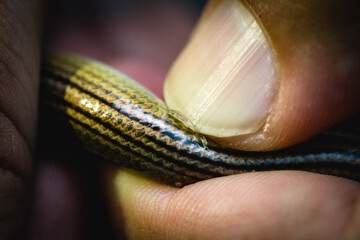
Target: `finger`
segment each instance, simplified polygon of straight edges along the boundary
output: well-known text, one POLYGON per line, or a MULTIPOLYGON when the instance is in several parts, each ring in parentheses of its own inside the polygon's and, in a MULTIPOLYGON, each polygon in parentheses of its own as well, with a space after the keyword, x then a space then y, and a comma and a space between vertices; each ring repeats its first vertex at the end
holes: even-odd
POLYGON ((129 239, 357 239, 360 235, 358 227, 360 221, 359 203, 360 186, 357 182, 316 174, 299 172, 277 172, 246 174, 219 178, 190 185, 182 189, 177 189, 156 183, 129 172, 114 170, 108 182, 108 188, 112 194, 112 202, 115 223, 118 230, 123 231, 129 239))
POLYGON ((185 114, 198 131, 220 138, 219 142, 238 149, 259 151, 274 150, 301 142, 323 131, 327 128, 360 111, 360 97, 358 90, 360 86, 359 75, 360 52, 358 46, 360 35, 356 24, 360 21, 355 1, 348 0, 344 2, 319 0, 313 1, 264 1, 212 0, 188 44, 171 69, 165 85, 165 100, 170 107, 185 114))
POLYGON ((0 0, 0 30, 1 34, 0 43, 0 153, 0 207, 0 217, 1 221, 0 228, 0 239, 20 239, 24 233, 24 216, 26 204, 31 172, 31 155, 34 151, 35 141, 37 110, 37 96, 40 49, 40 12, 39 1, 35 0, 0 0))

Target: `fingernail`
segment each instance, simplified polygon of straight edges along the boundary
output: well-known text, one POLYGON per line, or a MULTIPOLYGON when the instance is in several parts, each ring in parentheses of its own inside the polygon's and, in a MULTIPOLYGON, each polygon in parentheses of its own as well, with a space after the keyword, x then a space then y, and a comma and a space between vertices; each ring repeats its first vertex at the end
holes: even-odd
POLYGON ((189 119, 195 129, 205 134, 221 137, 234 136, 256 132, 265 123, 276 94, 277 84, 277 64, 275 55, 263 30, 253 15, 239 0, 223 0, 216 2, 215 8, 209 6, 205 12, 207 18, 200 23, 189 42, 172 67, 167 77, 164 90, 165 100, 169 107, 182 113, 189 119))

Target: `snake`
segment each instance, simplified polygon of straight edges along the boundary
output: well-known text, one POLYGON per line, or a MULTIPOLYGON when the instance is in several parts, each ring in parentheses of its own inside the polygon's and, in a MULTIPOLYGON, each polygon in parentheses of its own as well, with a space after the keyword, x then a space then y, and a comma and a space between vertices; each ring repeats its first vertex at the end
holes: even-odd
POLYGON ((360 182, 360 138, 356 136, 324 133, 304 143, 280 150, 267 152, 250 152, 226 148, 217 143, 211 138, 195 131, 182 114, 171 109, 161 100, 141 85, 124 74, 98 61, 84 57, 67 53, 48 53, 44 57, 41 75, 41 98, 46 111, 53 111, 56 117, 61 119, 83 147, 97 156, 110 161, 121 167, 127 168, 147 176, 162 183, 180 187, 200 181, 217 177, 257 171, 290 170, 306 171, 346 178, 360 182))

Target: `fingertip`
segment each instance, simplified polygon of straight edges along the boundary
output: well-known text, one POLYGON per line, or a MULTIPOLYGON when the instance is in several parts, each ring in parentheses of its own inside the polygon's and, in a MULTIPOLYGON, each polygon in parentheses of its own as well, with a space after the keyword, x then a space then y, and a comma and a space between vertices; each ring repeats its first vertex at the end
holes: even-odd
POLYGON ((106 164, 104 171, 104 176, 106 180, 106 187, 110 201, 111 215, 113 220, 117 235, 119 239, 125 238, 130 239, 161 239, 161 236, 156 237, 156 231, 159 231, 158 224, 164 213, 169 196, 178 189, 157 182, 131 171, 114 167, 114 165, 106 164))
POLYGON ((300 143, 320 133, 326 129, 358 113, 360 109, 360 96, 357 92, 360 87, 359 76, 360 53, 356 50, 359 34, 344 29, 355 28, 353 19, 358 19, 351 10, 346 20, 338 22, 334 20, 343 15, 344 9, 353 7, 350 2, 345 6, 337 8, 333 1, 322 4, 303 3, 298 5, 292 2, 260 3, 249 1, 234 1, 212 1, 195 31, 189 43, 172 68, 167 78, 165 86, 165 98, 170 107, 182 113, 189 118, 195 130, 211 137, 225 146, 242 150, 255 151, 266 151, 275 150, 300 143), (332 13, 335 18, 330 18, 328 12, 332 13))

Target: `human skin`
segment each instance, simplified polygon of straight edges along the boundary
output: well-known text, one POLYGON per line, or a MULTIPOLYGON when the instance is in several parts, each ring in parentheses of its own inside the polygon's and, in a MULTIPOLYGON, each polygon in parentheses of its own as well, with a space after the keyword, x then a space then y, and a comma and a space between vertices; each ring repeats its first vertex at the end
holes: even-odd
MULTIPOLYGON (((102 193, 108 204, 111 219, 117 235, 137 239, 284 239, 356 239, 360 237, 360 183, 344 179, 310 173, 290 171, 281 172, 251 173, 208 180, 179 189, 159 184, 134 173, 119 169, 110 164, 101 164, 100 178, 94 181, 103 181, 106 191, 102 193)), ((81 166, 70 163, 75 160, 86 162, 80 157, 44 155, 40 153, 42 159, 33 167, 36 136, 38 83, 40 64, 40 2, 33 0, 1 0, 0 5, 0 16, 7 21, 1 21, 1 42, 0 126, 1 155, 0 168, 0 206, 7 206, 0 209, 0 239, 22 239, 28 228, 30 239, 78 239, 91 229, 82 229, 86 211, 95 211, 84 206, 89 200, 86 188, 87 180, 81 166), (32 213, 26 226, 26 212, 32 213)), ((161 83, 148 84, 156 79, 163 79, 171 62, 185 42, 196 19, 195 13, 170 1, 159 1, 147 8, 131 8, 128 13, 108 15, 101 11, 91 20, 97 23, 87 28, 80 22, 65 25, 55 30, 57 34, 48 39, 47 45, 58 49, 70 51, 100 59, 127 73, 134 78, 148 86, 161 97, 161 83), (165 51, 163 39, 165 35, 170 43, 165 51), (148 16, 144 22, 139 16, 148 16), (128 45, 139 39, 138 44, 128 45), (155 24, 145 25, 151 21, 155 24)), ((330 122, 334 123, 346 118, 357 111, 355 104, 344 112, 342 107, 337 113, 323 113, 324 124, 319 121, 319 129, 327 128, 330 122)), ((284 46, 280 31, 275 31, 274 45, 284 46)), ((316 131, 299 127, 294 136, 304 134, 312 135, 316 131)), ((347 28, 356 30, 356 23, 345 22, 347 28)), ((358 98, 346 93, 339 93, 347 96, 338 96, 344 99, 349 96, 356 102, 358 98)), ((300 69, 305 63, 292 58, 300 69)), ((343 56, 340 46, 333 56, 343 56)), ((288 57, 296 53, 296 49, 283 54, 288 57)), ((277 1, 279 9, 285 6, 283 1, 277 1)), ((325 1, 332 8, 336 8, 332 1, 325 1)), ((349 34, 343 41, 354 41, 349 34)), ((350 9, 356 3, 348 1, 350 9)), ((270 13, 263 7, 263 14, 270 13)), ((255 5, 260 1, 248 2, 255 5)), ((318 1, 319 6, 325 2, 318 1)), ((135 4, 143 5, 141 1, 135 4)), ((320 105, 318 111, 323 111, 320 105)), ((275 3, 271 6, 276 9, 275 3)))
POLYGON ((38 0, 24 1, 20 0, 10 1, 5 0, 0 2, 1 29, 0 52, 0 166, 0 239, 20 239, 24 234, 24 215, 30 198, 32 169, 32 157, 35 151, 35 145, 37 114, 37 102, 40 54, 40 19, 39 4, 38 0))

